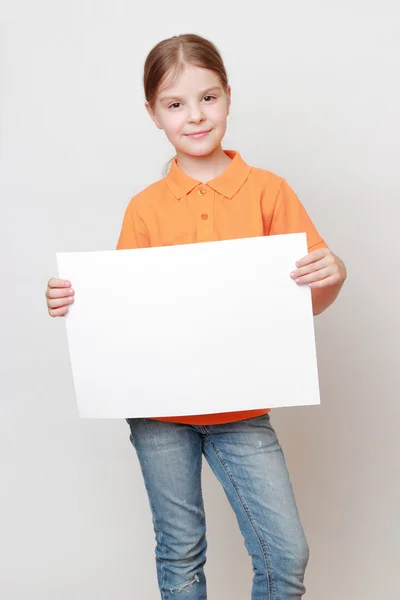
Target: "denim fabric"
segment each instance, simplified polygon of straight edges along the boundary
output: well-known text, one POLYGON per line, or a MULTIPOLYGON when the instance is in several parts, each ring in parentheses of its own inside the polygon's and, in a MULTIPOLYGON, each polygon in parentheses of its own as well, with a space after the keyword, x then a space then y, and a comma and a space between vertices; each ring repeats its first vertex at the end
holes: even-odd
POLYGON ((162 600, 175 600, 179 597, 195 600, 207 600, 204 567, 206 560, 206 526, 201 484, 201 468, 203 454, 223 487, 235 514, 252 562, 254 573, 251 600, 299 600, 305 592, 303 581, 308 558, 308 547, 298 513, 282 450, 270 421, 270 415, 266 414, 260 417, 226 424, 205 426, 189 425, 145 419, 128 419, 131 432, 130 439, 136 449, 151 507, 156 539, 156 561, 158 580, 162 600))

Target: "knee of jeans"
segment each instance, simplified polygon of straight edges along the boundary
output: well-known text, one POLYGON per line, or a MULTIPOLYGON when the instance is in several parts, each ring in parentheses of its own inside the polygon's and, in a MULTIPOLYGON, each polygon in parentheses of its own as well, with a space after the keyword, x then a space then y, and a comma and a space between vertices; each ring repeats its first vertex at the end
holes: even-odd
POLYGON ((298 542, 295 546, 291 547, 287 554, 287 564, 289 564, 293 572, 297 572, 304 573, 308 563, 310 553, 309 546, 305 538, 301 539, 303 540, 298 540, 298 542))
POLYGON ((199 577, 196 573, 193 578, 179 586, 173 587, 170 588, 170 593, 173 594, 177 594, 183 592, 187 594, 189 594, 193 592, 195 586, 200 583, 200 581, 199 577))

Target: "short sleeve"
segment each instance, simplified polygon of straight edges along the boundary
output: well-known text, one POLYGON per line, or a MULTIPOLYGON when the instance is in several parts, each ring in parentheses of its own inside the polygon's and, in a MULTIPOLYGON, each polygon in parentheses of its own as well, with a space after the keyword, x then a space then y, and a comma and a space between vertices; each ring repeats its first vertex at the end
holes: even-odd
POLYGON ((296 233, 307 233, 308 252, 328 246, 319 234, 312 221, 301 202, 286 181, 282 180, 271 221, 269 235, 296 233))
POLYGON ((143 248, 150 247, 150 240, 146 225, 138 214, 131 202, 126 209, 119 238, 116 249, 118 250, 127 249, 143 248))

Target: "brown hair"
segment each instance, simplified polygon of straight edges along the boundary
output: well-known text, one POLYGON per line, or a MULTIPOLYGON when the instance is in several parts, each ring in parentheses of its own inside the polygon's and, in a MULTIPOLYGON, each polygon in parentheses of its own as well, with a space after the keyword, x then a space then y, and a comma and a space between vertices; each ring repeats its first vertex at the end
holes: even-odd
POLYGON ((161 86, 165 84, 168 74, 175 76, 180 73, 186 64, 208 69, 216 73, 219 78, 225 92, 228 86, 228 79, 226 70, 220 53, 214 44, 208 40, 200 36, 193 34, 185 34, 163 40, 156 45, 150 52, 145 60, 143 81, 146 100, 153 107, 155 98, 161 86))

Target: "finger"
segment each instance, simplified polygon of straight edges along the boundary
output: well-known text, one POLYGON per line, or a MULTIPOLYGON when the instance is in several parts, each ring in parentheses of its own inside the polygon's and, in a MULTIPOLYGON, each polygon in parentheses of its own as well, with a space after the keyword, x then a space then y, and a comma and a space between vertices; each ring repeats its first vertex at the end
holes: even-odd
POLYGON ((295 280, 297 284, 302 285, 307 284, 324 279, 332 275, 332 270, 328 267, 325 268, 303 276, 295 280))
POLYGON ((306 265, 317 261, 323 258, 328 254, 330 253, 330 250, 326 248, 321 248, 309 253, 298 261, 296 263, 296 267, 301 267, 306 266, 306 265))
POLYGON ((66 315, 68 311, 68 305, 67 307, 63 307, 56 309, 49 309, 48 311, 50 316, 53 317, 61 317, 66 315))
POLYGON ((321 280, 310 283, 310 287, 314 289, 315 288, 321 288, 328 287, 334 285, 336 285, 340 280, 340 276, 336 274, 333 274, 326 278, 321 280))
POLYGON ((48 287, 51 288, 60 288, 71 287, 71 283, 70 281, 56 278, 51 278, 48 282, 48 287))
POLYGON ((48 288, 45 294, 47 298, 51 299, 67 297, 69 296, 73 296, 75 292, 72 288, 65 289, 55 288, 48 288))
POLYGON ((64 298, 52 299, 48 299, 47 303, 48 307, 52 309, 56 309, 62 307, 67 306, 73 303, 75 299, 71 296, 72 297, 64 298))
POLYGON ((290 274, 293 279, 297 279, 302 276, 322 269, 329 265, 329 261, 327 261, 327 256, 322 259, 317 261, 303 267, 297 269, 290 274))

